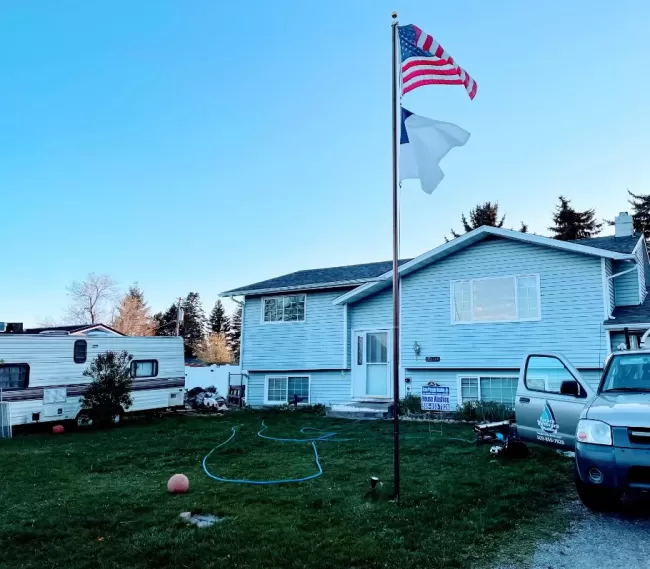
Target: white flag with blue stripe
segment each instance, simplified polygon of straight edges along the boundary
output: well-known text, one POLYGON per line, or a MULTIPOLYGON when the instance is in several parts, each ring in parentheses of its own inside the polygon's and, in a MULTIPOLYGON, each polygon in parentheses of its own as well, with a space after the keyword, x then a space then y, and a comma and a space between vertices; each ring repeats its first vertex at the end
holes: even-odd
POLYGON ((402 107, 401 112, 401 126, 399 168, 400 181, 407 179, 419 179, 423 191, 430 194, 434 191, 445 176, 439 165, 440 161, 452 148, 465 145, 471 134, 454 124, 435 120, 416 115, 402 107))

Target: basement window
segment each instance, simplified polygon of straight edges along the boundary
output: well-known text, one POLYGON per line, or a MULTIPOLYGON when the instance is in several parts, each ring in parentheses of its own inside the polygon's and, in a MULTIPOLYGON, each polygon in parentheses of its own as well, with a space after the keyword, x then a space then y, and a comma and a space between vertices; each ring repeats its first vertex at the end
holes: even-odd
POLYGON ((310 403, 310 376, 269 376, 266 378, 265 393, 265 404, 283 404, 292 403, 297 396, 299 403, 310 403))
POLYGON ((494 402, 502 404, 510 408, 514 408, 518 377, 498 376, 463 376, 459 378, 459 403, 462 404, 469 401, 479 401, 494 402))

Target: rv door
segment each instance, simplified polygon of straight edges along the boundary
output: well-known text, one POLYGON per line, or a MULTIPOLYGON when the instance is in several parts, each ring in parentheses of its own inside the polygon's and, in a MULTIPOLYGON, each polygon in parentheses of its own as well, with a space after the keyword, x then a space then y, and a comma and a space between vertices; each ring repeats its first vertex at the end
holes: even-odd
POLYGON ((561 354, 531 354, 526 357, 521 368, 515 403, 515 413, 518 432, 522 439, 527 441, 572 451, 575 444, 575 433, 578 420, 587 400, 593 395, 593 391, 576 370, 561 354))

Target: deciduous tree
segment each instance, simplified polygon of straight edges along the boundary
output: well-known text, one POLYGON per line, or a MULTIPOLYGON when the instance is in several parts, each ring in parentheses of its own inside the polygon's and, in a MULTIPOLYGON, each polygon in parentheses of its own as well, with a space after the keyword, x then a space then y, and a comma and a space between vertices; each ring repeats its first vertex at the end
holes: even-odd
POLYGON ((200 343, 196 350, 196 356, 205 363, 210 364, 228 364, 232 362, 232 354, 228 346, 228 342, 224 333, 210 333, 200 343))
POLYGON ((117 313, 111 325, 118 330, 123 333, 130 336, 152 336, 156 327, 143 294, 137 283, 134 283, 122 299, 117 310, 117 313))
POLYGON ((68 317, 72 324, 95 324, 109 319, 115 306, 116 294, 116 282, 107 275, 99 275, 95 273, 89 273, 84 281, 74 281, 67 289, 71 302, 68 308, 68 317))

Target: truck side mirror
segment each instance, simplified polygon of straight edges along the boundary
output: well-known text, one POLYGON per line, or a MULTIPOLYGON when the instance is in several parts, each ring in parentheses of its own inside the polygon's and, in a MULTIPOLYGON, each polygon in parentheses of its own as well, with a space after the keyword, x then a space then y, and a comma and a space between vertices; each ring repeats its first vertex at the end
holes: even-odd
POLYGON ((580 397, 580 387, 577 381, 562 381, 560 388, 560 395, 571 395, 575 397, 580 397))

